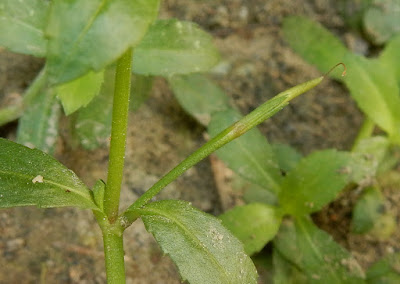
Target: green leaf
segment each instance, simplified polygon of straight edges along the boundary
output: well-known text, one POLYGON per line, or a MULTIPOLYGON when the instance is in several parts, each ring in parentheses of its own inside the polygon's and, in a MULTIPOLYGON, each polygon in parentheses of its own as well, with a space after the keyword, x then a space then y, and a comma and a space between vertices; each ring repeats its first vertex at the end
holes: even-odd
POLYGON ((104 75, 104 71, 95 73, 90 72, 83 76, 75 80, 61 85, 56 88, 57 95, 63 105, 64 111, 67 116, 71 114, 81 108, 89 104, 95 96, 99 93, 101 86, 103 82, 104 75))
POLYGON ((219 54, 212 42, 212 37, 202 30, 196 24, 189 22, 179 21, 172 19, 167 20, 158 20, 151 26, 148 32, 140 43, 135 49, 133 57, 133 72, 139 74, 161 76, 170 76, 176 74, 184 74, 207 71, 217 63, 219 59, 219 54))
POLYGON ((379 58, 379 60, 388 70, 392 70, 389 72, 395 74, 395 76, 397 80, 398 85, 400 85, 400 53, 397 51, 400 50, 400 34, 399 34, 387 43, 384 49, 379 58))
POLYGON ((132 78, 130 97, 130 108, 133 112, 134 111, 138 110, 141 105, 146 101, 150 94, 153 84, 154 78, 151 76, 147 76, 135 74, 134 75, 133 73, 132 78))
POLYGON ((204 75, 198 74, 189 74, 191 75, 176 76, 170 77, 168 81, 176 97, 180 104, 187 112, 198 120, 202 125, 207 126, 211 120, 211 116, 216 112, 230 109, 229 100, 228 96, 214 83, 204 75))
POLYGON ((374 224, 378 219, 384 212, 384 198, 378 188, 374 187, 368 187, 364 192, 357 202, 353 211, 352 226, 353 232, 361 234, 370 231, 374 226, 374 224))
POLYGON ((289 172, 294 168, 295 168, 299 161, 301 160, 302 156, 297 150, 290 146, 286 144, 272 144, 271 146, 277 160, 280 168, 283 173, 285 174, 289 172))
POLYGON ((400 0, 373 0, 371 5, 365 13, 363 19, 364 31, 368 36, 375 44, 380 45, 384 43, 394 35, 400 32, 400 0))
POLYGON ((389 150, 390 150, 390 142, 387 137, 381 136, 373 136, 359 141, 352 151, 356 153, 371 155, 376 162, 376 172, 383 172, 386 168, 386 164, 390 158, 388 156, 392 154, 389 150))
POLYGON ((273 284, 307 284, 309 283, 306 275, 299 270, 296 266, 291 263, 286 259, 278 252, 276 248, 273 249, 273 284))
MULTIPOLYGON (((276 193, 280 190, 279 185, 282 178, 279 167, 275 159, 273 151, 266 138, 257 129, 253 129, 216 151, 217 156, 221 159, 234 171, 244 178, 269 190, 276 193)), ((214 136, 231 124, 238 120, 242 116, 236 111, 232 109, 226 111, 220 112, 214 114, 208 128, 210 135, 214 136)))
POLYGON ((302 159, 293 170, 288 173, 281 185, 281 191, 279 197, 280 203, 285 213, 296 216, 307 214, 318 211, 325 205, 335 199, 337 195, 344 187, 349 182, 355 178, 359 178, 365 171, 365 165, 353 162, 353 160, 358 160, 358 156, 353 156, 349 153, 345 152, 339 152, 335 150, 325 150, 323 151, 315 152, 302 159))
MULTIPOLYGON (((243 200, 247 203, 251 203, 258 202, 267 204, 272 205, 278 205, 278 201, 277 196, 273 193, 253 183, 246 181, 246 183, 242 186, 246 189, 245 190, 243 194, 243 200)), ((233 179, 235 179, 239 178, 243 180, 244 179, 239 176, 234 174, 233 179)))
POLYGON ((300 271, 307 275, 308 279, 308 283, 328 283, 347 284, 365 283, 363 279, 364 277, 362 269, 353 257, 342 247, 333 241, 330 235, 316 227, 309 218, 301 218, 293 222, 287 219, 283 222, 278 234, 274 241, 275 247, 282 256, 297 267, 300 271))
POLYGON ((87 209, 98 209, 94 202, 90 192, 80 179, 70 170, 50 156, 36 149, 31 149, 5 139, 0 138, 0 208, 6 208, 20 206, 24 206, 35 205, 40 208, 72 206, 87 209))
POLYGON ((368 233, 375 238, 379 240, 386 240, 396 231, 397 225, 395 218, 391 212, 386 212, 385 207, 386 200, 377 186, 372 187, 366 188, 362 196, 357 202, 353 211, 352 226, 353 232, 361 234, 368 233))
POLYGON ((343 78, 351 93, 361 110, 366 114, 381 128, 393 136, 400 136, 400 103, 399 88, 393 73, 390 73, 378 60, 368 60, 360 56, 349 55, 344 58, 348 68, 347 75, 343 78))
POLYGON ((93 194, 94 200, 96 204, 101 210, 102 211, 104 211, 104 196, 106 184, 101 180, 97 180, 93 188, 93 194))
POLYGON ((49 81, 53 84, 63 83, 78 78, 91 70, 99 71, 119 58, 128 48, 136 46, 144 36, 150 24, 157 16, 159 5, 159 0, 59 0, 52 1, 48 27, 46 33, 49 39, 47 62, 49 81))
POLYGON ((178 268, 183 281, 187 281, 190 283, 202 283, 206 284, 213 283, 239 284, 246 283, 257 283, 257 274, 254 266, 250 259, 244 252, 242 244, 226 229, 221 225, 221 221, 192 207, 189 203, 181 201, 167 200, 148 204, 140 209, 136 209, 140 215, 148 231, 153 234, 164 253, 169 255, 176 264, 178 268))
POLYGON ((282 216, 277 207, 270 206, 266 204, 258 203, 253 203, 242 206, 238 206, 230 210, 219 216, 222 221, 222 224, 227 228, 244 244, 244 248, 247 254, 251 255, 260 251, 276 234, 281 223, 282 216))
POLYGON ((40 92, 32 105, 25 111, 20 119, 19 119, 17 135, 17 142, 31 148, 36 148, 52 155, 54 152, 58 136, 58 127, 60 114, 61 112, 59 102, 55 98, 54 91, 49 89, 40 92))
MULTIPOLYGON (((283 28, 284 36, 292 48, 310 63, 314 65, 323 73, 327 72, 333 66, 342 61, 344 56, 348 51, 341 41, 321 25, 306 18, 297 16, 293 16, 285 19, 283 23, 283 28)), ((340 75, 331 72, 331 76, 340 79, 340 75)))
POLYGON ((46 48, 47 42, 44 35, 44 30, 47 23, 47 16, 49 8, 49 1, 41 0, 23 0, 19 1, 13 0, 2 0, 0 4, 0 45, 14 52, 32 55, 39 57, 44 57, 46 53, 46 48))
POLYGON ((107 144, 111 133, 112 110, 114 89, 115 75, 115 68, 110 67, 104 72, 105 79, 99 94, 85 107, 80 109, 78 112, 77 118, 75 122, 75 130, 81 144, 85 149, 92 150, 107 144))
POLYGON ((400 263, 400 253, 395 253, 393 254, 388 254, 382 259, 377 262, 368 269, 367 274, 367 284, 395 284, 400 283, 400 269, 399 271, 400 263))

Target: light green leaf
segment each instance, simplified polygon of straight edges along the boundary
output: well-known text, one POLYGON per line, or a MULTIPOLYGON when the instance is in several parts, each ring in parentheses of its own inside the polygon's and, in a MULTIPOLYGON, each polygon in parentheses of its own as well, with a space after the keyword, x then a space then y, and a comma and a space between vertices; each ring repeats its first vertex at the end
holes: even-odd
POLYGON ((380 127, 390 135, 395 136, 400 136, 400 103, 399 88, 393 73, 388 72, 380 62, 372 59, 368 60, 360 56, 350 55, 344 57, 348 70, 344 80, 351 93, 361 110, 365 113, 380 127))
POLYGON ((379 58, 379 60, 384 66, 390 72, 394 74, 397 80, 398 85, 400 86, 400 53, 398 52, 400 49, 400 34, 399 34, 387 43, 384 49, 379 58))
POLYGON ((104 211, 104 196, 106 184, 101 180, 97 180, 94 186, 92 191, 93 191, 94 200, 96 204, 101 210, 102 211, 104 211))
POLYGON ((47 62, 49 81, 53 84, 60 84, 78 78, 91 70, 99 71, 119 58, 128 48, 136 46, 144 36, 150 24, 157 16, 160 0, 54 0, 51 5, 49 23, 46 32, 49 39, 47 62))
POLYGON ((1 0, 0 5, 0 45, 14 52, 32 55, 40 57, 44 57, 46 53, 46 48, 47 42, 44 35, 44 30, 47 23, 47 16, 49 8, 49 1, 43 0, 1 0))
POLYGON ((85 149, 92 150, 102 146, 106 145, 111 134, 112 109, 115 77, 115 68, 110 67, 104 72, 105 79, 99 94, 89 103, 87 107, 81 108, 78 112, 77 118, 75 122, 75 130, 81 144, 85 149))
POLYGON ((308 279, 308 283, 350 284, 365 283, 364 279, 364 274, 361 268, 354 258, 342 247, 333 241, 330 235, 316 227, 309 218, 301 218, 293 222, 288 219, 283 222, 277 236, 274 240, 275 247, 282 256, 297 267, 300 271, 307 275, 308 279))
POLYGON ((202 125, 207 126, 211 119, 213 113, 226 110, 230 108, 228 96, 214 83, 204 75, 200 74, 189 74, 191 75, 176 76, 170 77, 168 81, 176 97, 180 104, 187 112, 198 120, 202 125))
POLYGON ((81 108, 89 104, 95 96, 99 93, 101 86, 103 82, 104 74, 104 70, 96 73, 92 72, 89 72, 85 75, 75 80, 61 85, 56 87, 56 91, 59 99, 60 99, 64 109, 65 114, 69 115, 81 108))
POLYGON ((399 269, 400 265, 400 253, 387 254, 383 259, 382 259, 377 262, 370 267, 367 272, 367 284, 395 284, 400 283, 400 273, 399 269))
MULTIPOLYGON (((297 16, 293 16, 285 19, 283 23, 283 28, 284 36, 292 48, 310 63, 316 66, 323 74, 339 62, 346 62, 342 60, 344 56, 348 51, 341 41, 321 25, 306 18, 297 16)), ((329 75, 337 79, 342 78, 336 73, 334 72, 329 75)))
POLYGON ((376 172, 383 172, 388 169, 386 168, 386 164, 389 160, 389 155, 393 155, 390 152, 390 142, 387 137, 381 136, 374 136, 372 137, 366 138, 359 141, 352 151, 356 153, 366 154, 367 155, 371 155, 376 162, 376 172))
POLYGON ((33 104, 25 111, 20 119, 19 119, 17 135, 17 142, 26 146, 39 149, 51 155, 54 153, 56 143, 58 136, 58 129, 59 119, 61 112, 59 103, 56 99, 53 90, 48 89, 41 91, 33 104))
POLYGON ((167 200, 148 204, 141 208, 136 210, 140 215, 148 231, 153 234, 164 253, 169 255, 176 264, 178 268, 183 281, 187 281, 190 283, 202 283, 207 284, 211 283, 226 284, 230 284, 257 283, 257 274, 254 266, 249 257, 244 253, 243 246, 228 230, 221 225, 221 221, 192 207, 189 203, 181 201, 167 200))
POLYGON ((298 216, 318 211, 325 205, 335 199, 337 195, 344 187, 349 182, 363 175, 366 170, 364 169, 365 165, 360 163, 356 163, 352 160, 358 160, 359 156, 353 156, 349 153, 345 152, 339 152, 335 150, 326 150, 313 153, 301 160, 294 169, 287 174, 282 183, 279 198, 280 203, 284 211, 288 214, 298 216))
MULTIPOLYGON (((258 202, 267 204, 272 205, 278 205, 278 200, 276 195, 269 191, 253 183, 247 181, 247 185, 243 194, 243 200, 247 203, 251 203, 258 202)), ((236 175, 235 177, 241 177, 237 175, 236 175)))
POLYGON ((189 22, 179 21, 172 19, 167 20, 158 20, 151 26, 148 32, 140 43, 135 49, 133 57, 133 72, 139 74, 161 76, 170 76, 176 74, 184 74, 207 71, 215 65, 219 59, 219 54, 212 42, 212 37, 202 30, 196 24, 189 22))
POLYGON ((251 255, 260 251, 276 234, 281 223, 282 216, 277 207, 270 206, 266 204, 258 203, 252 203, 244 206, 238 206, 230 210, 219 216, 222 221, 222 224, 227 228, 244 244, 244 248, 247 254, 251 255))
POLYGON ((87 209, 98 209, 94 202, 90 192, 80 179, 70 170, 50 156, 36 149, 31 149, 5 139, 0 138, 0 207, 3 208, 34 205, 41 208, 72 206, 87 209))
POLYGON ((147 76, 135 74, 133 74, 132 77, 130 97, 130 108, 133 112, 134 111, 138 110, 141 105, 146 101, 150 94, 153 84, 154 78, 151 76, 147 76))

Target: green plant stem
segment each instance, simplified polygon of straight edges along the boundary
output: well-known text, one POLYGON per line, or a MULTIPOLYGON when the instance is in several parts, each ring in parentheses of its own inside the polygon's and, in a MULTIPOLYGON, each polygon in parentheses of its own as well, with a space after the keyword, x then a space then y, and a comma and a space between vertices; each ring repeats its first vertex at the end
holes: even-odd
POLYGON ((372 134, 375 127, 375 123, 368 117, 365 117, 357 136, 354 141, 353 147, 352 148, 352 152, 357 147, 361 140, 371 137, 372 134))
POLYGON ((125 284, 125 272, 124 259, 123 238, 122 233, 118 234, 110 230, 105 229, 103 232, 103 238, 105 258, 107 281, 108 284, 125 284))
POLYGON ((290 100, 318 85, 325 77, 320 77, 313 80, 311 80, 283 92, 266 102, 250 113, 232 125, 221 132, 193 153, 168 173, 150 188, 126 210, 122 217, 120 217, 125 219, 120 221, 128 225, 138 217, 135 209, 142 207, 165 187, 174 180, 191 167, 224 145, 238 137, 278 112, 288 104, 290 100))
POLYGON ((115 78, 115 87, 113 103, 112 125, 108 171, 107 183, 104 198, 104 211, 112 224, 115 221, 118 215, 120 194, 123 174, 124 162, 125 158, 126 138, 128 119, 129 101, 131 82, 132 54, 132 49, 130 49, 118 60, 117 64, 115 78))
POLYGON ((25 92, 22 101, 18 105, 14 105, 4 108, 0 110, 0 126, 15 120, 22 116, 24 111, 31 103, 38 94, 41 89, 42 89, 46 82, 46 72, 44 67, 29 87, 25 92))

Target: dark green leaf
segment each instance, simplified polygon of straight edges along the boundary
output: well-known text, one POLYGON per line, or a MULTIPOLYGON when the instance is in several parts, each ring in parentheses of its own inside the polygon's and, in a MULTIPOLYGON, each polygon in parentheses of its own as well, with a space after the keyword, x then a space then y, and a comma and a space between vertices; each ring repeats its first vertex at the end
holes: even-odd
POLYGON ((312 154, 302 159, 293 170, 288 173, 281 185, 281 190, 279 198, 280 203, 284 211, 288 214, 298 216, 318 211, 326 204, 334 200, 337 195, 344 187, 349 182, 363 177, 369 168, 360 160, 358 155, 353 155, 346 152, 339 152, 335 150, 323 150, 312 154))
POLYGON ((147 76, 135 74, 133 75, 132 76, 132 82, 130 100, 130 108, 132 111, 136 111, 147 99, 151 91, 153 84, 153 77, 151 76, 147 76))
POLYGON ((18 123, 17 142, 32 148, 36 148, 52 155, 54 152, 58 136, 58 131, 59 117, 61 112, 59 103, 55 98, 53 90, 45 90, 40 92, 34 103, 24 112, 18 123))
POLYGON ((363 20, 364 27, 364 31, 372 41, 374 44, 380 45, 384 43, 394 35, 400 32, 400 0, 373 0, 371 5, 365 13, 363 20))
POLYGON ((370 267, 367 272, 367 284, 395 284, 400 283, 400 256, 399 252, 394 254, 389 254, 379 261, 370 267))
POLYGON ((390 73, 378 60, 368 60, 360 56, 349 55, 344 58, 348 68, 347 74, 344 78, 345 83, 350 90, 352 96, 356 101, 361 110, 365 113, 380 127, 390 135, 396 137, 400 136, 400 107, 399 87, 393 73, 390 73))
POLYGON ((138 44, 145 34, 150 24, 157 16, 159 4, 159 0, 73 0, 54 0, 52 4, 48 27, 46 31, 49 39, 47 62, 49 79, 52 84, 57 84, 66 82, 82 76, 91 70, 98 71, 102 69, 119 58, 127 49, 138 44))
POLYGON ((49 8, 49 2, 45 0, 2 0, 0 4, 0 46, 4 46, 14 52, 27 54, 40 57, 44 57, 46 53, 46 48, 47 42, 44 35, 44 30, 47 23, 47 16, 49 8))
POLYGON ((273 284, 307 284, 309 283, 306 275, 300 271, 297 267, 284 258, 277 250, 275 247, 273 250, 273 284))
POLYGON ((250 259, 244 252, 242 244, 226 229, 221 225, 221 221, 192 207, 189 203, 181 201, 168 200, 151 203, 137 210, 141 216, 147 230, 152 233, 164 252, 169 255, 176 264, 183 280, 192 283, 199 283, 210 284, 208 283, 230 284, 257 283, 257 274, 254 266, 250 259))
MULTIPOLYGON (((331 33, 319 24, 303 17, 293 16, 285 19, 283 25, 283 30, 285 38, 289 43, 292 48, 310 63, 314 65, 323 73, 327 72, 331 68, 338 63, 343 61, 344 55, 348 52, 346 48, 339 39, 338 39, 331 33)), ((334 72, 330 74, 336 78, 340 78, 340 76, 334 72)))
POLYGON ((77 118, 75 122, 75 127, 76 133, 83 147, 89 150, 92 150, 107 144, 111 133, 112 108, 114 88, 115 72, 115 68, 108 68, 105 73, 105 80, 99 94, 91 102, 87 107, 81 108, 78 112, 77 118))
POLYGON ((40 208, 72 206, 87 209, 98 209, 94 202, 89 190, 74 173, 50 156, 36 149, 31 149, 5 139, 0 138, 0 207, 3 208, 22 206, 35 205, 40 208))
POLYGON ((219 59, 219 54, 212 42, 212 37, 199 28, 195 23, 179 21, 172 19, 167 20, 158 20, 152 25, 144 38, 139 45, 135 48, 133 60, 133 71, 140 74, 149 75, 170 76, 176 74, 184 74, 207 71, 217 63, 219 59))
POLYGON ((283 173, 285 174, 291 171, 297 164, 300 160, 301 160, 302 156, 297 150, 290 146, 285 144, 272 144, 272 149, 278 162, 280 168, 283 173))
POLYGON ((353 211, 352 226, 353 232, 358 233, 365 233, 372 229, 375 223, 378 219, 384 212, 384 198, 378 188, 374 187, 368 187, 364 192, 362 196, 358 200, 353 211))
POLYGON ((350 253, 333 241, 331 236, 325 232, 317 228, 309 218, 302 218, 293 222, 290 220, 285 220, 282 224, 277 236, 274 241, 275 247, 282 256, 297 267, 300 271, 307 275, 309 283, 350 284, 365 283, 363 279, 364 277, 362 269, 350 253))
POLYGON ((169 78, 169 83, 173 91, 175 96, 183 108, 205 126, 209 124, 213 113, 226 110, 230 108, 228 96, 214 83, 204 75, 198 74, 190 74, 192 75, 176 76, 169 78))
POLYGON ((227 228, 244 244, 244 248, 247 254, 250 255, 260 251, 276 234, 280 226, 282 217, 277 207, 270 206, 266 204, 258 203, 252 203, 244 206, 238 206, 230 210, 219 216, 222 221, 222 224, 227 228))
POLYGON ((66 115, 70 115, 77 110, 89 104, 95 96, 99 93, 101 86, 103 82, 104 75, 104 71, 95 73, 90 72, 83 76, 75 80, 61 85, 56 88, 57 96, 61 101, 66 115))

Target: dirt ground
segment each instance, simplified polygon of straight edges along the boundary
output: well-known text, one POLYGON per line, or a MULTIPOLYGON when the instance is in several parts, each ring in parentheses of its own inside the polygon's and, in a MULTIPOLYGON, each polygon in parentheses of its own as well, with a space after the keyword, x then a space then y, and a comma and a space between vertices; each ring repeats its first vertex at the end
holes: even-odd
MULTIPOLYGON (((161 17, 194 21, 214 36, 215 42, 221 53, 223 59, 212 75, 243 113, 247 113, 272 96, 287 88, 320 75, 316 69, 305 62, 289 48, 282 37, 281 24, 284 17, 290 15, 304 15, 319 22, 336 34, 355 51, 368 51, 368 43, 360 36, 346 27, 335 0, 304 0, 300 1, 280 0, 164 0, 162 6, 161 17)), ((41 210, 29 207, 0 210, 0 283, 105 283, 104 264, 100 231, 89 212, 70 208, 41 210)), ((126 206, 186 156, 205 142, 204 129, 183 111, 162 79, 157 79, 150 98, 136 113, 130 115, 126 168, 122 196, 122 206, 126 206)), ((320 149, 328 148, 349 149, 362 121, 362 116, 345 88, 337 82, 326 80, 322 85, 296 100, 290 106, 259 127, 270 141, 288 143, 305 154, 320 149)), ((399 250, 399 237, 398 232, 388 240, 380 241, 373 237, 352 235, 349 231, 351 212, 355 197, 350 193, 343 196, 315 217, 319 225, 353 253, 364 269, 386 253, 399 250)), ((173 263, 163 255, 151 236, 146 231, 139 220, 127 230, 125 236, 127 283, 181 283, 173 263)), ((189 201, 202 210, 214 214, 222 213, 224 197, 219 196, 210 160, 206 159, 165 189, 159 197, 181 199, 189 201)), ((42 60, 10 53, 0 49, 0 101, 4 103, 18 99, 42 66, 42 60)), ((99 178, 105 179, 108 159, 107 149, 99 149, 91 152, 69 146, 67 131, 63 129, 56 157, 73 170, 90 186, 99 178)), ((398 216, 399 188, 389 184, 384 189, 385 196, 390 196, 387 207, 398 216)), ((0 137, 15 138, 16 123, 11 123, 0 129, 0 137)))

